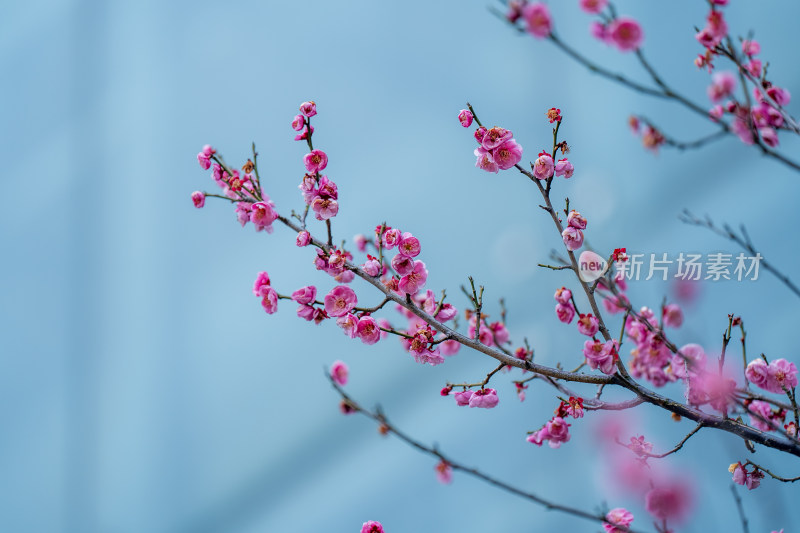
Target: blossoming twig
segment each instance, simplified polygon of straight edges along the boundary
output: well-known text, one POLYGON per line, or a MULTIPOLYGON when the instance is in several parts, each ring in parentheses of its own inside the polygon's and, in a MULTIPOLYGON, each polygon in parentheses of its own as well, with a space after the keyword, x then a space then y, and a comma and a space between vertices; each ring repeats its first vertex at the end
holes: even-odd
MULTIPOLYGON (((603 524, 607 523, 605 515, 592 513, 579 509, 547 500, 531 492, 524 491, 514 486, 499 480, 482 472, 478 469, 466 466, 451 459, 435 447, 428 446, 411 437, 389 422, 385 414, 378 407, 374 412, 366 409, 354 400, 330 377, 330 373, 326 369, 326 374, 332 386, 351 409, 371 419, 380 425, 381 433, 392 433, 406 443, 420 451, 437 458, 450 466, 453 470, 460 471, 510 493, 526 499, 549 510, 554 510, 591 521, 603 524)), ((637 531, 628 527, 617 525, 617 530, 621 532, 637 533, 637 531)))

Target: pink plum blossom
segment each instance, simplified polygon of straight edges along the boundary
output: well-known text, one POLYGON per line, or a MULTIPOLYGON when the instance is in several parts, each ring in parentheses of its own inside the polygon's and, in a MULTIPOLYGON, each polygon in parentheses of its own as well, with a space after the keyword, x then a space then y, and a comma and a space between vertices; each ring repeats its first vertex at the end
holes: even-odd
POLYGON ((414 266, 411 272, 401 277, 398 287, 403 293, 411 295, 415 294, 424 287, 428 274, 425 265, 422 261, 414 261, 414 266))
POLYGON ((566 423, 564 419, 558 416, 554 416, 551 420, 547 422, 545 426, 547 433, 547 437, 548 443, 551 448, 559 448, 564 443, 568 442, 570 439, 569 428, 570 424, 566 423))
POLYGON ((790 93, 786 88, 773 87, 767 88, 767 95, 771 98, 780 106, 785 106, 789 104, 791 99, 790 93))
POLYGON ((630 449, 632 452, 638 456, 646 456, 652 453, 653 447, 652 443, 645 441, 645 436, 639 436, 637 437, 631 437, 630 442, 626 447, 630 449))
POLYGON ((203 170, 208 170, 211 165, 211 157, 217 152, 209 145, 205 145, 200 153, 198 153, 197 158, 200 165, 203 170))
POLYGON ((680 521, 684 518, 690 509, 692 500, 689 486, 685 483, 681 482, 672 482, 662 486, 658 486, 650 490, 645 496, 645 505, 646 509, 651 515, 660 520, 680 521))
POLYGON ((362 528, 360 533, 384 533, 384 529, 381 523, 376 521, 369 521, 362 524, 362 528))
POLYGON ((339 205, 337 200, 330 198, 324 198, 318 195, 310 205, 315 213, 315 217, 317 220, 324 221, 338 215, 339 205))
POLYGON ((576 228, 570 226, 564 229, 562 233, 562 237, 565 245, 570 252, 576 250, 582 246, 584 240, 584 236, 582 231, 576 228))
POLYGON ((614 526, 621 526, 627 528, 632 522, 634 518, 633 514, 624 508, 615 508, 608 512, 605 517, 606 522, 602 525, 606 533, 622 533, 625 531, 614 526))
POLYGON ((251 207, 250 220, 255 226, 257 231, 265 230, 269 233, 273 231, 272 224, 278 217, 278 214, 274 211, 272 203, 267 198, 265 201, 253 203, 251 207))
POLYGON ((305 305, 299 305, 297 309, 297 316, 306 320, 310 321, 314 319, 317 311, 313 306, 305 305))
POLYGON ((347 366, 343 361, 337 360, 332 365, 330 371, 330 375, 334 382, 341 386, 346 385, 348 380, 349 370, 347 366))
POLYGON ((770 381, 776 383, 773 387, 773 392, 783 392, 783 388, 792 389, 798 386, 798 369, 794 363, 781 358, 772 361, 769 365, 769 369, 770 381))
POLYGON ((317 113, 316 109, 316 105, 314 101, 308 101, 302 103, 299 108, 301 113, 306 117, 314 117, 317 113))
POLYGON ((539 430, 531 433, 526 439, 529 442, 538 446, 542 446, 543 442, 548 438, 548 435, 546 427, 544 427, 539 430))
POLYGON ((544 38, 550 35, 552 28, 552 19, 548 8, 543 2, 534 2, 525 5, 522 10, 522 15, 527 25, 528 32, 538 38, 544 38))
POLYGON ((728 31, 728 27, 724 19, 722 12, 717 10, 711 10, 707 18, 707 24, 695 37, 699 42, 709 50, 713 50, 722 40, 726 36, 728 31))
POLYGON ((440 349, 440 353, 445 356, 451 356, 456 354, 460 350, 461 344, 457 341, 451 339, 443 342, 439 344, 440 349))
POLYGON ((452 304, 446 303, 441 306, 441 308, 435 316, 440 322, 446 322, 452 319, 457 315, 458 311, 452 304))
POLYGON ((633 19, 625 17, 621 17, 613 21, 609 26, 608 30, 610 42, 616 46, 620 51, 630 51, 639 48, 643 40, 643 32, 641 27, 638 22, 633 19))
POLYGON ((331 317, 340 317, 346 315, 357 303, 357 298, 355 292, 350 288, 344 285, 339 285, 330 291, 324 298, 325 310, 331 317))
POLYGON ((554 167, 555 175, 560 177, 561 176, 565 177, 565 179, 571 178, 574 172, 574 167, 571 162, 567 161, 569 160, 565 158, 559 160, 554 167))
POLYGON ((384 232, 382 240, 383 248, 387 250, 391 250, 398 245, 402 237, 400 230, 393 228, 389 228, 384 232))
POLYGON ((717 102, 731 95, 734 91, 736 87, 736 79, 731 72, 722 71, 720 72, 715 72, 712 76, 712 83, 707 90, 708 95, 712 102, 717 102))
POLYGON ((254 283, 253 290, 254 295, 258 297, 264 297, 267 293, 267 289, 271 284, 269 276, 267 272, 262 271, 257 274, 257 277, 254 283))
POLYGON ((492 156, 493 160, 497 165, 499 169, 504 170, 514 167, 521 160, 523 151, 522 147, 513 139, 510 139, 499 146, 492 151, 492 156))
POLYGON ((542 180, 548 179, 554 175, 554 165, 552 157, 543 151, 534 162, 534 175, 537 179, 542 180))
POLYGON ((747 407, 747 409, 750 413, 749 417, 750 421, 750 425, 759 430, 767 432, 773 430, 772 426, 768 422, 772 417, 772 409, 768 403, 760 400, 754 400, 747 407))
POLYGON ((474 392, 474 393, 469 400, 469 406, 472 408, 476 407, 481 408, 493 408, 498 404, 499 400, 495 389, 488 388, 486 389, 480 389, 474 392))
POLYGON ((683 322, 683 314, 679 305, 675 304, 666 304, 663 309, 663 318, 664 326, 668 327, 679 328, 683 322))
POLYGON ((299 232, 296 239, 296 245, 299 247, 305 247, 310 243, 311 239, 310 233, 304 230, 299 232))
POLYGON ((265 288, 265 293, 262 300, 262 306, 267 313, 268 314, 273 314, 277 312, 277 308, 278 296, 276 291, 270 287, 265 288))
POLYGON ((762 479, 764 478, 764 473, 755 468, 751 471, 748 471, 746 467, 740 462, 731 464, 728 470, 732 473, 732 479, 734 483, 745 486, 750 490, 752 490, 759 487, 762 479))
POLYGON ((731 122, 731 129, 739 138, 744 144, 750 145, 754 144, 755 140, 751 129, 747 122, 739 118, 737 118, 731 122))
POLYGON ((607 44, 611 44, 610 37, 607 26, 601 22, 597 21, 592 21, 590 24, 590 34, 595 38, 602 42, 607 44))
POLYGON ((609 375, 614 374, 617 357, 616 340, 606 341, 605 343, 594 340, 587 340, 584 344, 583 353, 587 363, 592 369, 598 369, 602 372, 609 375))
POLYGON ((563 287, 556 290, 554 297, 557 302, 563 304, 570 304, 572 296, 572 291, 563 287))
POLYGON ((758 128, 758 133, 762 140, 767 146, 774 147, 778 146, 779 142, 776 130, 772 128, 767 127, 758 128))
POLYGON ((474 393, 472 390, 467 390, 463 391, 457 392, 453 395, 456 401, 457 405, 462 406, 469 405, 470 399, 474 393))
POLYGON ((375 277, 379 276, 382 272, 381 266, 377 259, 371 256, 368 256, 368 260, 362 265, 362 269, 369 275, 375 277))
POLYGON ((605 8, 608 3, 608 0, 580 0, 580 6, 582 10, 588 13, 593 14, 598 14, 605 8))
POLYGON ((308 172, 313 174, 327 167, 328 158, 324 151, 316 149, 304 156, 304 163, 308 172))
POLYGON ((592 337, 598 332, 599 328, 599 320, 594 316, 590 314, 580 314, 579 319, 577 322, 578 331, 582 334, 587 336, 592 337))
POLYGON ((513 133, 506 129, 499 127, 494 127, 487 130, 480 142, 482 146, 485 150, 491 151, 513 138, 513 133))
POLYGON ((436 476, 438 481, 443 484, 448 484, 452 482, 452 467, 446 461, 442 460, 435 466, 436 476))
POLYGON ((416 257, 420 252, 420 241, 409 232, 402 233, 402 235, 398 244, 398 252, 403 255, 409 257, 416 257))
POLYGON ((305 140, 310 137, 313 133, 314 131, 314 127, 310 125, 308 125, 303 131, 294 137, 294 140, 297 141, 305 140))
POLYGON ((380 339, 381 331, 375 319, 370 316, 364 316, 359 319, 357 327, 357 335, 365 344, 370 345, 377 343, 380 339))
POLYGON ((571 210, 568 215, 567 220, 568 226, 571 227, 582 230, 587 227, 587 220, 578 212, 574 210, 571 210))
POLYGON ((758 79, 761 75, 763 64, 761 60, 757 59, 752 59, 751 61, 744 65, 745 68, 750 75, 758 79))
POLYGON ((392 259, 391 264, 392 268, 396 271, 399 276, 404 276, 412 272, 415 266, 415 262, 413 258, 404 255, 398 254, 392 259))
POLYGON ((742 51, 745 55, 749 56, 753 56, 759 54, 761 50, 760 44, 754 40, 742 40, 742 51))
POLYGON ((709 115, 712 119, 717 120, 717 121, 721 119, 724 114, 725 111, 722 105, 714 105, 709 111, 709 115))
POLYGON ((291 296, 292 300, 300 304, 306 304, 304 305, 312 304, 315 300, 317 292, 316 287, 312 285, 304 287, 293 292, 291 296))
POLYGON ((463 127, 468 127, 472 124, 473 120, 473 115, 470 111, 466 109, 462 109, 459 113, 458 118, 460 122, 463 127))
POLYGON ((337 325, 342 328, 346 336, 350 338, 356 338, 357 334, 357 328, 359 320, 356 316, 350 313, 348 313, 338 318, 337 319, 337 325))
POLYGON ((569 302, 565 304, 559 303, 555 307, 556 314, 558 318, 562 323, 569 324, 574 317, 575 313, 575 309, 572 304, 569 302))
POLYGON ((305 125, 305 117, 301 114, 297 114, 294 118, 291 124, 293 130, 297 131, 301 131, 305 125))
POLYGON ((354 243, 359 252, 366 252, 367 241, 368 243, 366 236, 362 234, 356 234, 353 238, 354 243))
POLYGON ((475 166, 488 172, 498 173, 500 168, 494 160, 492 153, 481 146, 474 150, 474 154, 477 158, 475 166))
POLYGON ((204 207, 205 203, 205 194, 200 191, 196 191, 191 194, 191 198, 195 207, 200 208, 204 207))

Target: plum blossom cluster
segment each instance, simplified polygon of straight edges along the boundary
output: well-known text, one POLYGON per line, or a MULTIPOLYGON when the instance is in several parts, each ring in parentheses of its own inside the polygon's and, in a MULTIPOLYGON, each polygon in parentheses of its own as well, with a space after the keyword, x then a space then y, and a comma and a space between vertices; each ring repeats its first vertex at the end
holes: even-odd
MULTIPOLYGON (((479 145, 473 152, 477 158, 475 166, 489 172, 497 173, 501 170, 506 170, 515 166, 521 160, 523 149, 513 138, 513 133, 507 129, 496 127, 487 130, 484 126, 480 126, 474 131, 474 136, 479 145)), ((459 115, 460 122, 467 127, 472 123, 472 113, 468 110, 462 110, 459 115)))
POLYGON ((745 374, 748 381, 753 384, 766 391, 781 394, 798 386, 798 370, 795 364, 782 358, 774 360, 768 364, 764 359, 760 358, 752 361, 747 365, 745 374))
MULTIPOLYGON (((456 318, 458 310, 426 287, 428 270, 420 259, 421 243, 413 234, 380 223, 375 229, 373 240, 359 234, 353 240, 358 251, 367 255, 361 266, 355 266, 352 252, 332 244, 330 219, 338 213, 338 186, 320 172, 328 166, 326 153, 313 149, 311 119, 316 113, 316 104, 305 101, 292 124, 300 140, 307 140, 310 151, 303 159, 306 172, 300 186, 307 210, 296 226, 279 216, 261 188, 255 163, 256 154, 239 170, 231 171, 209 145, 197 156, 202 168, 211 171, 223 191, 221 197, 233 201, 241 224, 253 223, 258 230, 271 231, 271 223, 278 219, 295 229, 297 247, 313 246, 315 267, 332 277, 338 283, 319 300, 317 286, 307 285, 286 296, 278 295, 265 271, 258 274, 252 290, 268 314, 276 313, 279 299, 290 299, 296 303, 298 317, 318 324, 332 318, 347 336, 372 346, 392 333, 417 363, 436 365, 458 352, 460 343, 431 327, 430 317, 442 324, 456 318), (388 297, 374 308, 359 307, 359 298, 349 285, 357 275, 382 284, 388 297), (312 210, 319 221, 327 221, 328 244, 321 244, 306 230, 305 217, 312 210), (393 299, 404 303, 395 307, 408 322, 406 327, 395 327, 386 319, 372 317, 393 299)), ((629 364, 630 374, 660 387, 672 382, 683 382, 688 405, 699 408, 706 405, 726 416, 736 402, 750 415, 750 426, 765 432, 776 430, 785 420, 787 412, 763 400, 742 399, 742 391, 728 374, 707 371, 705 350, 697 344, 688 344, 677 350, 667 342, 663 328, 679 328, 683 323, 683 312, 677 304, 663 304, 660 316, 646 307, 634 313, 624 292, 627 288, 624 277, 612 281, 610 276, 599 279, 596 286, 609 313, 626 312, 622 331, 633 344, 629 364)), ((619 354, 620 341, 597 339, 602 322, 592 299, 595 314, 578 312, 571 290, 563 287, 555 292, 557 318, 566 325, 575 320, 578 333, 586 337, 583 348, 584 364, 609 376, 620 370, 620 379, 627 379, 619 354)), ((477 122, 477 167, 490 171, 511 168, 521 160, 522 150, 507 129, 482 127, 471 108, 460 112, 459 122, 466 128, 477 122)), ((482 299, 465 312, 468 337, 524 361, 533 359, 529 346, 513 349, 503 307, 502 320, 492 322, 482 310, 482 299)), ((685 483, 666 479, 654 484, 651 479, 646 487, 642 485, 647 511, 664 524, 685 514, 689 498, 685 483)), ((769 392, 787 394, 794 403, 794 389, 798 384, 797 366, 781 358, 770 363, 759 358, 746 366, 747 381, 769 392)), ((552 417, 538 430, 529 432, 526 440, 540 447, 546 442, 554 449, 571 440, 569 419, 584 418, 584 400, 576 395, 561 400, 552 417)), ((546 181, 545 199, 553 213, 549 200, 550 180, 555 176, 570 178, 575 170, 566 158, 554 162, 558 147, 566 154, 566 143, 556 143, 562 118, 560 109, 552 108, 545 113, 554 128, 553 152, 542 151, 526 174, 545 192, 539 180, 546 181)), ((509 365, 506 359, 479 384, 447 385, 440 394, 454 397, 456 405, 490 409, 499 405, 498 390, 487 386, 491 376, 509 365)), ((582 247, 587 219, 567 206, 563 242, 570 253, 582 247)), ((630 525, 634 516, 622 507, 607 512, 603 525, 606 532, 619 533, 630 525)), ((730 465, 735 482, 753 489, 765 475, 757 466, 748 472, 748 463, 730 465)), ((520 15, 538 28, 550 16, 544 4, 519 2, 520 15)), ((638 435, 625 445, 645 468, 654 446, 638 435)), ((336 360, 330 368, 330 380, 338 386, 346 385, 350 375, 346 363, 336 360)), ((434 468, 438 481, 451 483, 453 467, 442 459, 434 468)), ((604 0, 583 0, 581 6, 597 14, 607 6, 604 0)), ((343 396, 340 410, 347 415, 362 409, 343 396)), ((370 521, 363 525, 361 533, 383 533, 382 524, 370 521)), ((526 384, 530 379, 514 382, 519 399, 524 401, 526 384)), ((612 258, 619 264, 628 260, 624 249, 616 249, 612 258)), ((198 192, 191 195, 195 205, 202 208, 207 194, 198 192)), ((797 423, 791 422, 783 427, 788 435, 797 436, 797 423)), ((605 22, 609 27, 623 20, 613 17, 605 22)))
MULTIPOLYGON (((590 14, 600 16, 600 21, 591 22, 590 31, 595 38, 624 52, 635 50, 641 45, 644 35, 641 25, 635 19, 625 16, 619 17, 609 6, 608 0, 580 0, 579 4, 582 10, 590 14)), ((513 0, 508 3, 506 15, 507 20, 516 26, 520 22, 524 23, 525 30, 535 37, 540 39, 550 37, 553 31, 553 20, 547 5, 542 2, 528 2, 524 0, 513 0)))
POLYGON ((580 248, 583 244, 584 238, 583 231, 587 225, 587 220, 577 211, 573 210, 569 212, 567 220, 567 226, 562 233, 562 238, 566 247, 570 251, 574 251, 580 248))
POLYGON ((474 391, 470 389, 457 392, 453 394, 455 400, 458 406, 465 406, 483 408, 495 408, 499 402, 497 391, 492 388, 481 388, 474 391))
MULTIPOLYGON (((198 161, 204 170, 212 169, 212 178, 222 191, 222 197, 234 202, 237 219, 243 227, 248 223, 252 223, 257 231, 265 231, 270 234, 273 230, 272 224, 279 217, 274 204, 261 188, 255 162, 249 159, 243 166, 241 171, 227 167, 214 149, 207 144, 197 156, 198 161)), ((207 193, 199 191, 194 191, 191 196, 194 205, 198 208, 204 207, 207 193)))
POLYGON ((707 68, 710 73, 714 70, 714 59, 721 54, 732 60, 743 76, 752 83, 752 104, 748 98, 738 101, 733 96, 739 81, 734 73, 722 71, 712 74, 711 84, 708 88, 708 95, 714 106, 708 111, 712 119, 720 120, 728 113, 731 117, 730 129, 746 144, 753 144, 759 141, 770 147, 779 145, 778 130, 787 128, 786 119, 782 109, 790 102, 790 94, 788 90, 774 85, 766 79, 767 72, 761 59, 757 58, 761 51, 760 43, 752 39, 742 39, 740 52, 733 48, 729 38, 728 26, 720 6, 724 6, 728 2, 712 2, 705 26, 696 36, 697 40, 705 49, 704 53, 697 56, 694 63, 700 68, 707 68), (731 99, 721 103, 726 97, 731 99))
MULTIPOLYGON (((539 153, 537 158, 533 164, 533 172, 535 177, 540 180, 549 180, 555 175, 567 179, 571 178, 574 172, 574 166, 569 162, 567 158, 563 158, 555 162, 551 154, 544 150, 539 153)), ((560 114, 558 120, 559 124, 561 120, 560 114)))
POLYGON ((556 409, 553 417, 538 430, 530 432, 525 440, 540 447, 546 441, 551 448, 558 448, 564 443, 568 442, 570 438, 569 428, 571 424, 567 423, 565 419, 571 416, 576 419, 584 417, 583 398, 570 397, 568 401, 562 401, 556 409))
POLYGON ((325 175, 319 173, 327 167, 328 161, 327 154, 321 150, 313 148, 312 140, 313 130, 310 119, 317 114, 316 104, 312 101, 301 103, 300 109, 301 113, 296 116, 292 122, 293 129, 300 132, 294 140, 306 140, 311 151, 305 155, 303 159, 306 170, 299 187, 307 207, 313 210, 317 220, 326 221, 337 215, 339 210, 338 195, 338 187, 332 180, 325 175))
POLYGON ((524 22, 526 30, 532 35, 537 38, 547 38, 552 32, 553 22, 549 9, 545 3, 541 2, 528 2, 525 0, 511 0, 508 4, 507 18, 512 24, 516 24, 520 21, 524 22))

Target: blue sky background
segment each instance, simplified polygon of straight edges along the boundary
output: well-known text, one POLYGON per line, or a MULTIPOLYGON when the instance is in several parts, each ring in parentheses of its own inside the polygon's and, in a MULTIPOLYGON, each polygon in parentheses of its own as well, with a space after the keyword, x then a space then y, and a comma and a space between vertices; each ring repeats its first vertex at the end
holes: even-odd
MULTIPOLYGON (((560 450, 532 447, 523 437, 548 419, 556 402, 551 391, 536 385, 521 405, 506 375, 497 380, 501 403, 492 411, 461 409, 437 394, 444 382, 479 378, 495 365, 467 349, 437 368, 418 366, 392 339, 370 347, 344 337, 332 322, 318 327, 297 319, 290 304, 268 317, 250 291, 257 271, 266 270, 283 293, 313 282, 325 293, 334 283, 311 266, 311 252, 294 247, 294 234, 280 227, 269 237, 238 227, 230 206, 210 201, 203 211, 193 209, 188 194, 213 185, 194 155, 208 142, 239 167, 256 141, 267 191, 283 214, 301 207, 302 146, 288 125, 303 99, 318 102, 315 144, 329 154, 328 174, 339 184, 341 212, 333 222, 336 240, 368 231, 383 220, 419 235, 432 289, 446 288, 460 310, 466 305, 457 288, 470 274, 487 287, 487 302, 506 296, 512 336, 530 338, 540 362, 572 365, 580 359, 581 338, 554 318, 552 292, 568 281, 567 274, 535 268, 559 242, 528 181, 513 172, 489 174, 474 168, 473 139, 455 118, 469 99, 485 122, 510 128, 530 159, 551 141, 544 110, 561 107, 575 178, 555 183, 554 197, 567 197, 589 220, 588 239, 598 250, 626 246, 630 252, 739 252, 732 244, 676 220, 682 207, 747 227, 763 254, 792 275, 800 256, 794 241, 800 177, 730 138, 694 153, 646 153, 627 129, 627 114, 642 111, 682 140, 709 133, 709 125, 674 105, 632 93, 586 72, 547 44, 517 34, 489 14, 486 0, 352 2, 116 2, 52 0, 7 5, 0 26, 0 50, 5 192, 2 211, 0 404, 0 530, 21 531, 188 533, 302 531, 355 532, 368 519, 381 520, 388 532, 520 530, 596 531, 599 527, 539 508, 457 473, 451 487, 436 483, 433 461, 391 438, 383 439, 363 417, 343 418, 321 368, 339 358, 351 365, 351 393, 366 405, 380 404, 399 427, 466 463, 556 500, 593 510, 604 498, 589 416, 573 425, 574 439, 560 450)), ((713 353, 730 312, 744 316, 752 352, 798 360, 792 339, 800 302, 764 272, 757 282, 707 284, 675 341, 700 343, 713 353)), ((690 63, 699 49, 692 36, 707 12, 703 2, 620 2, 619 9, 644 23, 646 54, 678 88, 704 104, 708 76, 690 63)), ((706 430, 671 461, 698 482, 697 511, 683 532, 738 529, 727 466, 747 455, 740 441, 706 430)), ((800 4, 768 0, 762 3, 732 2, 725 14, 738 34, 754 28, 774 78, 800 96, 794 44, 800 4)), ((795 530, 798 488, 766 480, 762 488, 743 495, 753 531, 795 530)), ((646 81, 633 59, 592 41, 586 30, 591 19, 572 2, 549 2, 561 36, 597 60, 646 81)), ((643 433, 666 450, 691 428, 644 406, 635 411, 643 433)), ((638 283, 629 291, 635 305, 658 306, 669 285, 653 281, 638 283)), ((798 475, 798 464, 759 450, 758 459, 787 475, 798 475)), ((607 503, 632 509, 639 527, 650 525, 640 502, 626 494, 607 503)), ((381 301, 365 285, 355 283, 362 302, 381 301)), ((798 144, 784 141, 787 153, 797 153, 798 144)))

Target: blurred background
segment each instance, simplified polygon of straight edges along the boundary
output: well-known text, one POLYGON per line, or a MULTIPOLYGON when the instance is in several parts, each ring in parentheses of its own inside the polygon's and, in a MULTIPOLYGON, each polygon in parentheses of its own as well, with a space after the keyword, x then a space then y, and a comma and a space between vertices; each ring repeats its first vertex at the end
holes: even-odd
MULTIPOLYGON (((466 349, 439 367, 419 366, 392 338, 371 347, 345 337, 332 322, 317 326, 296 318, 293 304, 268 317, 250 291, 257 272, 267 270, 282 294, 313 283, 325 294, 335 282, 311 267, 312 251, 296 249, 292 232, 280 226, 270 237, 239 226, 228 203, 209 201, 202 211, 191 206, 190 192, 215 187, 194 156, 207 142, 240 167, 255 140, 265 187, 282 214, 303 207, 298 189, 306 145, 294 142, 290 122, 304 99, 317 101, 315 145, 329 154, 328 175, 339 184, 341 210, 333 225, 336 241, 369 231, 382 220, 420 237, 431 290, 446 289, 459 310, 467 305, 458 288, 470 274, 486 288, 487 313, 499 317, 498 298, 506 297, 513 340, 530 339, 539 362, 575 366, 583 340, 553 316, 553 290, 573 282, 566 273, 536 269, 560 243, 530 183, 512 171, 492 175, 474 168, 472 131, 461 128, 455 116, 470 100, 484 122, 510 128, 530 160, 552 141, 544 110, 561 107, 576 175, 555 182, 554 198, 567 197, 589 220, 587 238, 595 248, 661 253, 739 253, 735 245, 676 219, 684 206, 721 222, 744 223, 762 254, 794 278, 800 253, 794 243, 800 176, 729 138, 696 152, 647 153, 626 126, 630 112, 641 112, 684 141, 713 131, 707 123, 671 103, 652 100, 592 75, 547 44, 516 33, 488 12, 489 0, 378 2, 49 1, 7 2, 0 25, 0 50, 5 192, 2 211, 2 347, 0 354, 0 531, 187 533, 308 531, 357 532, 365 520, 381 520, 387 532, 516 530, 597 531, 599 526, 548 511, 457 473, 450 487, 435 481, 435 461, 391 438, 383 438, 365 417, 343 417, 322 368, 341 358, 351 366, 350 393, 367 407, 380 403, 392 421, 415 437, 519 487, 583 508, 627 506, 637 516, 633 526, 653 530, 640 497, 608 488, 613 478, 594 436, 605 415, 592 413, 572 425, 573 440, 557 451, 527 444, 524 433, 541 427, 557 404, 553 391, 536 382, 520 404, 507 374, 495 377, 501 404, 493 410, 459 408, 438 393, 446 381, 480 380, 495 364, 466 349)), ((763 270, 758 281, 705 283, 674 340, 699 343, 716 354, 728 312, 744 316, 751 353, 798 360, 794 335, 800 301, 763 270)), ((677 88, 705 105, 708 74, 695 68, 695 27, 704 24, 704 2, 626 2, 617 7, 644 24, 646 55, 677 88)), ((666 464, 675 475, 696 483, 694 512, 681 531, 723 531, 740 529, 726 467, 748 455, 740 440, 705 430, 666 464)), ((755 29, 773 78, 800 96, 794 49, 800 3, 732 1, 725 15, 736 34, 755 29)), ((755 491, 740 490, 753 532, 796 529, 799 488, 767 480, 755 491)), ((596 43, 588 34, 589 17, 573 2, 549 2, 560 35, 597 61, 646 81, 634 58, 596 43)), ((630 413, 633 429, 665 452, 693 427, 642 406, 630 413)), ((657 308, 672 284, 643 280, 629 289, 633 303, 657 308)), ((787 476, 799 475, 799 462, 760 450, 755 460, 787 476)), ((377 305, 380 296, 356 280, 360 302, 377 305)), ((799 145, 782 136, 788 155, 799 145)), ((666 391, 679 399, 683 391, 675 384, 666 391)), ((393 309, 383 316, 403 324, 393 309)))

